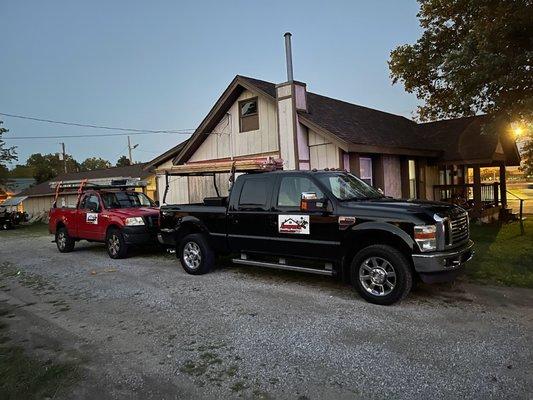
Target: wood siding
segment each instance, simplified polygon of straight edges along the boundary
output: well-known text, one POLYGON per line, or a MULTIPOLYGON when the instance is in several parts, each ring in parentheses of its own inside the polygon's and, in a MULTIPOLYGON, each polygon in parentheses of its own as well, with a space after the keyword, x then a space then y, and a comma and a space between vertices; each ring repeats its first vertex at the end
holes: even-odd
POLYGON ((308 139, 310 154, 310 169, 339 168, 341 164, 339 147, 329 141, 321 135, 309 129, 308 139))
POLYGON ((259 130, 244 132, 239 132, 239 115, 238 102, 246 99, 255 97, 257 95, 249 91, 244 91, 217 125, 188 161, 192 162, 208 160, 228 158, 232 156, 243 156, 251 154, 266 153, 279 150, 276 106, 270 102, 261 97, 258 98, 259 117, 259 130), (230 136, 234 140, 230 144, 230 136))
POLYGON ((384 155, 382 161, 383 161, 384 179, 384 188, 383 188, 385 195, 390 196, 396 198, 401 198, 402 196, 401 182, 400 163, 400 157, 396 156, 390 156, 384 155))

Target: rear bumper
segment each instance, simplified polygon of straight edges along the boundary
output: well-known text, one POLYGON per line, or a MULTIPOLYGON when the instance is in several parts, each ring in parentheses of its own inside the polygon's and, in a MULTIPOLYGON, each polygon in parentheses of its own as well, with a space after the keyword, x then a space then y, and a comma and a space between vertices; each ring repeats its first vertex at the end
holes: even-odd
POLYGON ((473 251, 474 242, 470 240, 466 245, 460 248, 444 252, 431 253, 427 254, 415 254, 412 256, 414 267, 424 282, 429 283, 444 282, 453 280, 460 272, 465 263, 469 261, 474 256, 474 249, 473 251))
POLYGON ((145 227, 141 226, 135 227, 130 226, 128 227, 123 227, 122 231, 126 244, 131 245, 136 245, 147 244, 152 243, 157 241, 157 232, 154 230, 150 230, 145 227))

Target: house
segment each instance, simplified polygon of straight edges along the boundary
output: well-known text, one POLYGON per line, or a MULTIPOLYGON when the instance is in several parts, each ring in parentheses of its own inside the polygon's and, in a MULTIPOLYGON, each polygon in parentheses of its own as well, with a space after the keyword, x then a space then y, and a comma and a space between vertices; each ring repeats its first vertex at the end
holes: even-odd
MULTIPOLYGON (((109 181, 110 179, 131 178, 138 178, 147 182, 147 186, 143 188, 143 192, 153 199, 157 195, 155 177, 154 172, 149 168, 145 170, 146 164, 142 163, 129 166, 92 170, 92 171, 68 173, 57 177, 52 180, 56 182, 80 181, 86 179, 94 183, 101 181, 109 181)), ((50 180, 39 184, 27 189, 20 193, 18 198, 22 199, 18 205, 20 211, 24 211, 32 215, 38 215, 48 212, 55 198, 55 190, 50 187, 50 180)), ((63 204, 67 206, 75 206, 77 199, 77 193, 75 189, 70 191, 62 191, 58 199, 58 204, 63 204)))
POLYGON ((9 178, 4 184, 0 184, 0 206, 6 207, 13 211, 22 211, 21 202, 22 204, 22 198, 17 195, 31 186, 35 183, 35 179, 31 178, 9 178))
MULTIPOLYGON (((486 115, 423 123, 418 123, 404 117, 338 100, 308 91, 307 84, 293 80, 278 84, 239 75, 233 79, 188 141, 177 146, 148 164, 156 169, 159 197, 163 199, 165 172, 171 165, 212 166, 218 161, 267 157, 282 158, 285 169, 311 169, 338 168, 350 171, 374 187, 382 189, 386 195, 399 198, 456 201, 461 197, 464 206, 471 205, 473 214, 506 203, 505 166, 520 164, 520 158, 513 138, 503 129, 497 134, 484 134, 483 125, 488 119, 486 115), (500 168, 500 182, 496 184, 481 184, 480 167, 496 166, 500 168)), ((201 202, 204 197, 215 195, 211 180, 205 177, 192 176, 188 177, 171 177, 166 203, 188 203, 201 202)), ((216 178, 223 195, 227 192, 227 173, 222 171, 216 178)))

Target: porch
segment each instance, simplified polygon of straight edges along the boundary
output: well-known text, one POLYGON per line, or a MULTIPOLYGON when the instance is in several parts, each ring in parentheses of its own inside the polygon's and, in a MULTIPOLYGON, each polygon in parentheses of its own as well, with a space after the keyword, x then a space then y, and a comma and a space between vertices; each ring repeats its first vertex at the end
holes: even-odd
POLYGON ((445 165, 439 170, 440 180, 439 184, 433 186, 433 193, 434 199, 451 203, 458 205, 466 209, 472 219, 478 219, 484 222, 496 221, 523 220, 523 210, 524 200, 507 190, 506 166, 503 162, 498 165, 498 180, 494 179, 490 182, 482 182, 481 168, 494 168, 494 164, 484 165, 445 165), (516 197, 518 209, 511 209, 508 204, 508 196, 516 197))

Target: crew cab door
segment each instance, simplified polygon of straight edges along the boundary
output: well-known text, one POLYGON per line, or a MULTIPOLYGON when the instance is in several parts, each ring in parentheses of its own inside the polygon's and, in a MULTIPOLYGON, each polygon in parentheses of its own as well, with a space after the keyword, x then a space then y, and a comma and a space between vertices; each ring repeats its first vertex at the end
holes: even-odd
POLYGON ((294 174, 280 174, 276 185, 275 194, 273 199, 272 212, 269 217, 269 235, 276 239, 272 241, 271 252, 287 257, 322 259, 327 260, 335 260, 339 258, 340 252, 340 233, 338 227, 337 218, 334 213, 330 202, 328 209, 302 212, 300 208, 300 204, 302 193, 314 193, 318 199, 322 199, 326 202, 330 201, 310 175, 294 174))
POLYGON ((270 218, 270 207, 275 177, 259 174, 257 175, 247 175, 237 181, 232 191, 228 211, 228 242, 232 251, 237 252, 249 252, 264 253, 269 251, 270 242, 267 236, 268 228, 267 224, 270 218))
POLYGON ((100 241, 104 239, 105 231, 105 222, 102 216, 102 204, 99 195, 94 192, 92 193, 86 193, 83 197, 79 205, 77 215, 78 237, 82 239, 96 240, 100 241))

